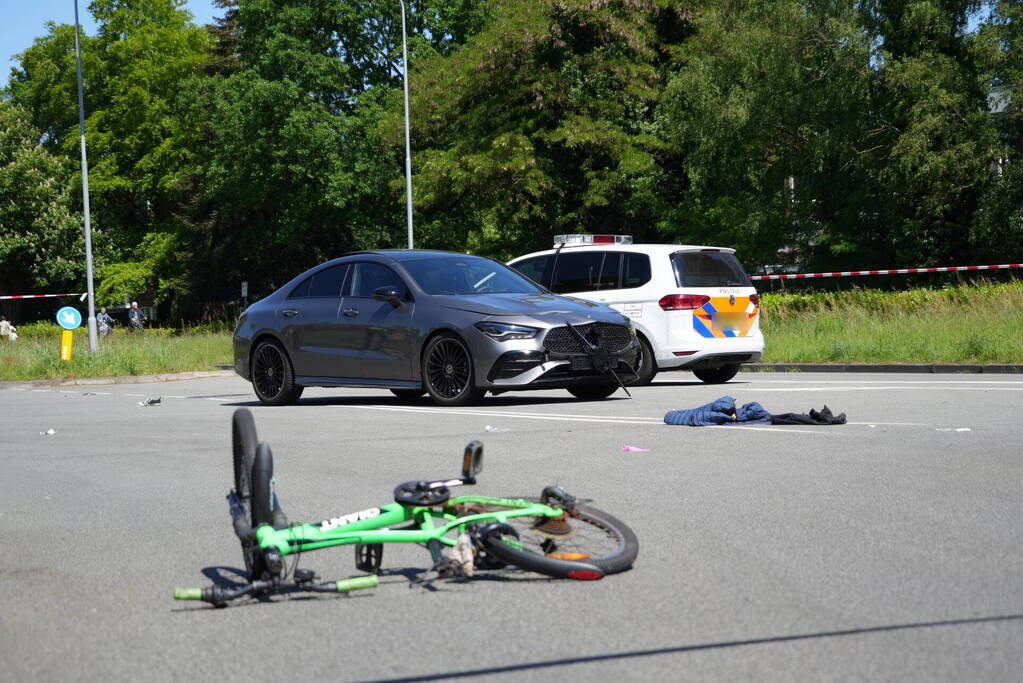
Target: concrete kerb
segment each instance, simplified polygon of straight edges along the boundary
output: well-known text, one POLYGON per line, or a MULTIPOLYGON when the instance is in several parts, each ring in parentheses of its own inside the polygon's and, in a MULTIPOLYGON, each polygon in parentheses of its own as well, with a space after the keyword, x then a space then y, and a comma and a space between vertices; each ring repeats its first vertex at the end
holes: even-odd
POLYGON ((742 370, 748 372, 820 372, 901 373, 956 374, 964 373, 971 374, 1010 374, 1023 373, 1023 364, 998 364, 900 363, 852 363, 848 364, 804 363, 754 363, 741 366, 742 370))
POLYGON ((99 378, 49 379, 18 381, 8 381, 0 382, 0 389, 20 388, 50 386, 78 386, 122 384, 150 383, 205 378, 234 376, 234 371, 192 371, 194 372, 166 373, 138 376, 127 376, 99 378))

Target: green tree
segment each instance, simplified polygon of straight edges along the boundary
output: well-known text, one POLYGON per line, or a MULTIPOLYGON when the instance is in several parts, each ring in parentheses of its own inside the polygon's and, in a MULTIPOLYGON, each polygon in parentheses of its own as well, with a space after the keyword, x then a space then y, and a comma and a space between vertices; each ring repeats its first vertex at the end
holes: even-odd
MULTIPOLYGON (((413 127, 418 241, 423 245, 476 252, 504 258, 548 245, 555 232, 629 232, 640 238, 653 234, 664 207, 675 201, 679 189, 669 169, 679 161, 656 134, 653 112, 675 61, 673 55, 688 33, 687 14, 674 3, 635 3, 612 0, 551 2, 508 0, 493 5, 493 21, 457 50, 419 63, 413 74, 413 127)), ((399 140, 401 121, 395 107, 385 125, 391 140, 399 140)))
MULTIPOLYGON (((29 113, 23 108, 0 98, 0 264, 0 294, 45 293, 52 289, 83 288, 85 267, 84 240, 79 216, 72 208, 70 170, 61 158, 54 156, 39 144, 40 133, 31 123, 29 113)), ((14 303, 4 302, 5 307, 13 311, 14 303)))
POLYGON ((874 191, 861 177, 879 155, 875 134, 881 124, 869 111, 871 75, 869 38, 859 29, 853 8, 839 4, 774 0, 767 2, 728 1, 709 5, 696 15, 697 33, 686 45, 687 63, 674 77, 661 104, 659 121, 665 137, 684 150, 689 191, 681 204, 667 216, 667 234, 690 243, 724 244, 738 248, 748 265, 777 263, 787 259, 806 264, 836 261, 853 252, 878 256, 887 247, 870 214, 874 191))

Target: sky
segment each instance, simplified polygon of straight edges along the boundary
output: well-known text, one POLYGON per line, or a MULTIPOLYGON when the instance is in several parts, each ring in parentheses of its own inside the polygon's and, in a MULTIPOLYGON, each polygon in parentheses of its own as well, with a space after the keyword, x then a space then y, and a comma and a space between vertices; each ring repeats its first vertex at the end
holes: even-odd
MULTIPOLYGON (((74 24, 75 0, 0 0, 0 85, 8 82, 11 69, 14 65, 13 57, 32 45, 34 39, 47 33, 45 22, 74 24)), ((213 22, 214 13, 220 11, 208 0, 188 0, 183 7, 192 14, 194 22, 200 25, 213 22)), ((78 0, 79 16, 85 35, 95 35, 95 24, 87 9, 90 0, 78 0)))

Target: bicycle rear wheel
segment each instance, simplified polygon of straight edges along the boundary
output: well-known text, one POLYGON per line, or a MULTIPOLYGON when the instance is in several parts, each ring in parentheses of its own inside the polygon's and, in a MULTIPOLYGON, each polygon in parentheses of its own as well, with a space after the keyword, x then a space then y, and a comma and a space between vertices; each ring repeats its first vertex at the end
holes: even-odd
POLYGON ((485 532, 482 539, 486 556, 484 565, 495 560, 556 578, 595 579, 630 569, 638 554, 638 540, 630 528, 612 515, 587 505, 577 504, 560 517, 520 517, 509 519, 506 524, 495 524, 485 532))

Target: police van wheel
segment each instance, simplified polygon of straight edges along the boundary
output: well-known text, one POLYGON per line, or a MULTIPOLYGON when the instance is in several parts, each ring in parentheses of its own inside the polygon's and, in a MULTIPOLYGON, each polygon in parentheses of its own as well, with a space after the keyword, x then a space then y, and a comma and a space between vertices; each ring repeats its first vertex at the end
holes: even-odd
POLYGON ((712 384, 718 384, 727 382, 733 378, 739 370, 740 364, 728 364, 717 368, 699 369, 694 369, 693 374, 699 379, 705 383, 712 384))
POLYGON ((630 380, 625 380, 625 383, 631 386, 639 386, 648 385, 656 375, 658 370, 652 349, 648 342, 643 337, 638 337, 641 349, 637 360, 636 373, 638 375, 630 380))

